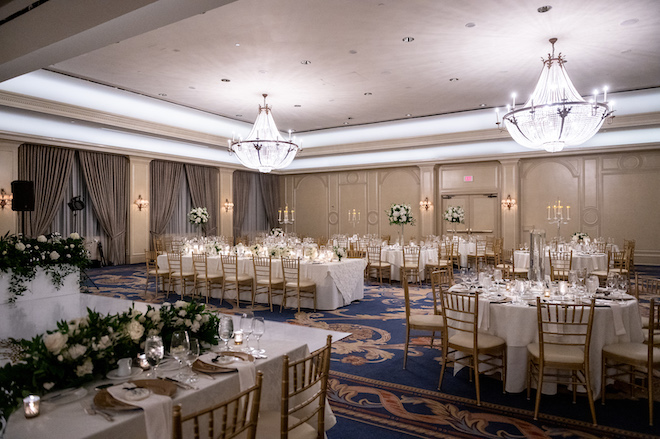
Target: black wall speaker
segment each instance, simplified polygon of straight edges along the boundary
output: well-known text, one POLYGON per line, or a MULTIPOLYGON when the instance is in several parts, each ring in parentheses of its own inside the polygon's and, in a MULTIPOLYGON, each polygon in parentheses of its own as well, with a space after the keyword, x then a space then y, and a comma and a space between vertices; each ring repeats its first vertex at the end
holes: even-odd
POLYGON ((75 196, 67 203, 70 209, 75 212, 76 211, 82 210, 85 208, 85 204, 83 200, 82 201, 81 196, 75 196))
POLYGON ((34 211, 35 202, 34 183, 33 181, 24 181, 19 180, 11 182, 11 188, 13 196, 12 205, 12 211, 34 211))

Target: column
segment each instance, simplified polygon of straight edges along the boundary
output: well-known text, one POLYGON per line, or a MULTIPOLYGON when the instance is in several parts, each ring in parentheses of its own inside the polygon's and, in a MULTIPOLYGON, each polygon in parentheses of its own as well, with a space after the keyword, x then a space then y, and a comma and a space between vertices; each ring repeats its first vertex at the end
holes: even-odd
POLYGON ((520 240, 520 223, 519 190, 520 184, 519 159, 508 159, 504 160, 500 160, 502 172, 500 191, 501 201, 510 195, 512 199, 516 199, 516 205, 510 209, 501 207, 501 217, 503 244, 504 248, 515 248, 515 246, 520 240))
POLYGON ((434 185, 435 174, 434 176, 435 165, 422 165, 418 167, 420 171, 420 199, 418 203, 427 198, 431 205, 428 210, 427 210, 420 206, 420 214, 418 226, 419 234, 418 239, 420 240, 427 235, 436 235, 435 222, 435 216, 436 202, 435 197, 436 193, 434 185))
POLYGON ((129 191, 129 199, 130 203, 129 212, 129 242, 127 250, 128 254, 128 259, 131 264, 136 263, 140 263, 145 261, 145 250, 149 249, 151 237, 150 230, 150 207, 139 209, 135 202, 140 195, 144 200, 150 201, 150 158, 129 156, 129 168, 130 172, 129 191))

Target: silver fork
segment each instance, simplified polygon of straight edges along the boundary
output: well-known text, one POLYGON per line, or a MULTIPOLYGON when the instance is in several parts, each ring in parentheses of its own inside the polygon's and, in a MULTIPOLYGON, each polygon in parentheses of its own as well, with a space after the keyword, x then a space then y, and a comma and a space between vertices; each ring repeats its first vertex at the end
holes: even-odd
POLYGON ((89 415, 97 415, 101 416, 105 419, 110 422, 114 422, 114 417, 110 414, 106 412, 101 410, 97 410, 92 403, 80 402, 82 403, 80 403, 84 411, 89 415))

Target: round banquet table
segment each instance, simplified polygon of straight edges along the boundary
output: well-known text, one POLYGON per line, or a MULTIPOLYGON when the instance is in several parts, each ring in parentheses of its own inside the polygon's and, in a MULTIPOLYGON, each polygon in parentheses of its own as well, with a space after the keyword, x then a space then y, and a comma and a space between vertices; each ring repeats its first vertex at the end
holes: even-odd
POLYGON ((468 254, 476 254, 476 242, 472 242, 465 240, 461 239, 459 242, 460 266, 463 267, 468 267, 467 259, 468 261, 468 254))
MULTIPOLYGON (((572 261, 572 269, 576 270, 586 268, 588 273, 590 273, 596 270, 605 270, 607 265, 607 254, 600 253, 590 254, 579 252, 573 252, 572 261)), ((514 263, 516 268, 528 269, 530 257, 529 251, 517 250, 514 253, 514 263)), ((545 271, 549 276, 550 270, 550 265, 549 256, 546 251, 544 261, 545 259, 545 271)))
MULTIPOLYGON (((400 280, 400 269, 403 265, 403 251, 402 247, 391 246, 386 248, 384 247, 381 252, 381 261, 390 263, 392 265, 391 270, 391 280, 400 280)), ((437 263, 437 249, 424 247, 420 249, 420 263, 419 267, 420 273, 420 279, 425 280, 425 267, 427 263, 437 263)))

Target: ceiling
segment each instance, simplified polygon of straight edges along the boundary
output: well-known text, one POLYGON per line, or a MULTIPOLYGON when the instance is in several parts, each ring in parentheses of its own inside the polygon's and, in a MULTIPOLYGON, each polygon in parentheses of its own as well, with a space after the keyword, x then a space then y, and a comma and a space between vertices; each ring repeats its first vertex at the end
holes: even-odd
POLYGON ((585 95, 607 84, 611 92, 643 89, 660 86, 660 3, 656 0, 637 1, 587 0, 502 1, 373 0, 241 0, 50 66, 53 70, 242 121, 253 122, 264 92, 268 94, 280 130, 306 131, 439 114, 506 105, 514 91, 524 100, 532 91, 542 67, 541 59, 552 49, 547 39, 557 36, 556 50, 566 55, 568 71, 578 91, 585 95), (537 7, 551 5, 549 12, 539 14, 537 7))

